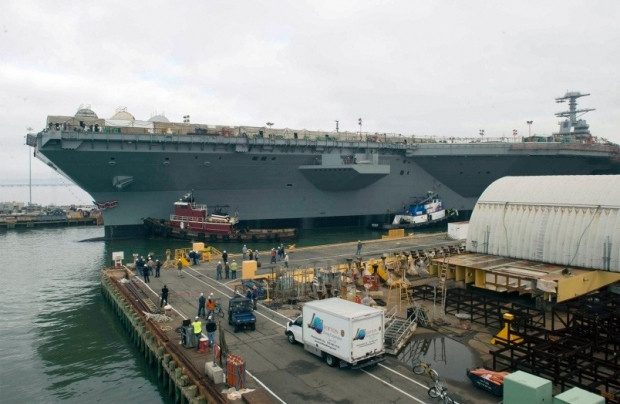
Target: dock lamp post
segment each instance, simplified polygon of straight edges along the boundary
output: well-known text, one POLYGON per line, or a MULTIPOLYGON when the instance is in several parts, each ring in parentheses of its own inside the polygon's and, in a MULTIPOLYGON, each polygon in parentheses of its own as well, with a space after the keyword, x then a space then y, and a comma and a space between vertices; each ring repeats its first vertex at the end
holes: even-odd
POLYGON ((533 122, 532 120, 529 120, 525 122, 528 124, 528 137, 531 137, 531 126, 533 122))
POLYGON ((362 139, 362 118, 358 118, 358 123, 360 128, 359 132, 360 142, 362 139))
POLYGON ((336 126, 336 131, 338 134, 339 130, 339 121, 337 120, 335 120, 336 126))
POLYGON ((184 115, 183 118, 183 123, 189 123, 190 121, 190 116, 188 115, 184 115))
POLYGON ((480 129, 479 131, 479 135, 480 135, 482 140, 480 141, 483 141, 484 136, 485 132, 484 129, 480 129))

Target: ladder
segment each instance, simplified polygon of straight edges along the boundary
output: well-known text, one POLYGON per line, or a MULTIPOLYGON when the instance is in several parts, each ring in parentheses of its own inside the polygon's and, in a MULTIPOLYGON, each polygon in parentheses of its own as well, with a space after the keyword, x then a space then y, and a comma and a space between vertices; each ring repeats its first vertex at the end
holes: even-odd
MULTIPOLYGON (((548 209, 543 209, 542 218, 540 222, 540 226, 538 232, 538 237, 536 241, 536 249, 535 254, 538 261, 544 261, 544 256, 545 236, 549 219, 550 213, 548 209)), ((508 246, 507 247, 507 255, 509 255, 508 246)))
POLYGON ((411 306, 411 299, 410 299, 407 287, 408 285, 400 279, 393 281, 390 285, 387 298, 387 305, 389 306, 393 293, 393 289, 398 288, 398 306, 399 312, 402 308, 403 301, 407 303, 407 307, 411 306))
POLYGON ((447 284, 448 263, 447 258, 449 255, 449 253, 444 253, 443 260, 441 264, 439 276, 439 280, 434 292, 433 311, 433 321, 438 322, 445 322, 445 312, 447 292, 446 284, 447 284), (437 315, 436 311, 436 307, 438 295, 440 295, 440 303, 441 305, 439 315, 437 315))
POLYGON ((411 305, 411 301, 408 289, 408 284, 404 282, 400 281, 400 291, 399 310, 403 303, 404 302, 406 302, 406 307, 410 307, 411 305))

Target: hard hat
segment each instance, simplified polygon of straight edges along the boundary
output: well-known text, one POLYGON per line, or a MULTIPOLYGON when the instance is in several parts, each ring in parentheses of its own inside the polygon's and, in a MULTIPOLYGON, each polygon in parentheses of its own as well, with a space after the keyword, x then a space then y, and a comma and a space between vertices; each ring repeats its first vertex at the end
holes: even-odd
POLYGON ((197 315, 195 318, 196 320, 200 318, 198 317, 197 315))

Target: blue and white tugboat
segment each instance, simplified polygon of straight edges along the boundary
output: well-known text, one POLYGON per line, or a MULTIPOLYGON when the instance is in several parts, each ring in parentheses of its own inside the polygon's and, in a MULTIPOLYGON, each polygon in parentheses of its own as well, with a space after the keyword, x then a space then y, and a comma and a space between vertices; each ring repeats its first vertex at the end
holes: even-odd
POLYGON ((419 227, 433 226, 447 222, 449 218, 458 215, 458 211, 445 208, 441 199, 436 193, 429 191, 427 196, 417 201, 410 205, 403 214, 396 214, 391 224, 386 224, 380 225, 372 224, 374 228, 380 227, 387 230, 392 229, 397 229, 402 228, 407 229, 419 227))

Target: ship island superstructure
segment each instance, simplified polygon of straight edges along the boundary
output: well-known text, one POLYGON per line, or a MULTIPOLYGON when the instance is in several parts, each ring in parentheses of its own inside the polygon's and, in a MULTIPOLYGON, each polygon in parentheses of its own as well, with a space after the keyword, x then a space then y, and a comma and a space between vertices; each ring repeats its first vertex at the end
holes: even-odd
MULTIPOLYGON (((106 238, 144 234, 143 218, 168 218, 171 204, 190 189, 198 200, 212 206, 227 206, 238 215, 241 222, 255 228, 284 226, 302 228, 338 225, 366 226, 375 221, 385 222, 386 216, 401 213, 415 197, 431 191, 441 193, 445 207, 463 212, 471 211, 479 196, 490 183, 503 176, 538 175, 620 174, 619 146, 590 136, 585 120, 575 118, 580 111, 573 107, 561 124, 561 132, 548 137, 532 136, 518 141, 514 138, 489 139, 423 138, 398 134, 299 130, 266 126, 232 126, 171 122, 159 114, 146 121, 137 120, 124 108, 119 108, 110 119, 99 118, 88 106, 82 106, 74 116, 48 116, 46 128, 37 134, 27 134, 27 144, 35 148, 35 156, 90 194, 97 203, 111 208, 103 210, 106 238)), ((565 97, 572 103, 584 93, 567 93, 565 97)))

